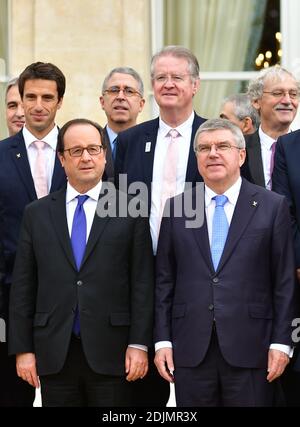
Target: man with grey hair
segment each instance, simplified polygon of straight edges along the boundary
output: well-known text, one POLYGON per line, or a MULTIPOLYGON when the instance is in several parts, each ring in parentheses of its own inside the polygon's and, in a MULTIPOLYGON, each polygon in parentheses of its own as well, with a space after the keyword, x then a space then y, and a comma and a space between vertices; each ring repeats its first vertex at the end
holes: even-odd
POLYGON ((251 135, 246 137, 247 159, 242 174, 256 184, 263 186, 268 189, 272 188, 271 176, 273 171, 275 150, 277 138, 291 131, 290 126, 296 115, 299 101, 299 83, 291 72, 279 66, 273 66, 260 72, 257 77, 250 82, 248 88, 248 93, 253 105, 257 110, 259 114, 261 122, 258 131, 251 135))
POLYGON ((258 114, 256 110, 252 105, 249 96, 245 93, 237 93, 229 96, 223 100, 221 107, 220 118, 228 119, 233 123, 237 125, 242 131, 244 135, 252 134, 257 130, 260 122, 258 114))
MULTIPOLYGON (((138 125, 119 134, 115 165, 117 186, 126 191, 119 178, 119 174, 126 174, 128 187, 133 182, 142 182, 147 186, 148 204, 148 212, 150 219, 150 224, 154 255, 156 254, 156 250, 161 218, 166 199, 183 191, 187 182, 193 185, 202 180, 199 174, 193 150, 193 140, 197 129, 204 120, 193 111, 193 98, 199 88, 199 63, 194 54, 187 48, 180 46, 167 46, 153 56, 151 63, 151 78, 154 97, 159 109, 159 117, 138 125)), ((157 373, 155 367, 150 367, 150 373, 144 380, 149 382, 140 393, 139 406, 165 406, 169 396, 169 390, 157 373)))
POLYGON ((106 164, 104 178, 112 181, 114 178, 114 163, 117 137, 120 132, 136 125, 137 118, 138 114, 142 111, 145 103, 144 96, 144 87, 143 82, 139 74, 133 69, 129 67, 117 67, 110 71, 103 81, 102 90, 102 94, 100 97, 100 103, 107 117, 107 124, 105 128, 106 135, 109 141, 106 157, 106 164))
POLYGON ((25 119, 23 107, 18 87, 18 78, 14 78, 9 81, 6 88, 5 100, 6 112, 6 120, 9 136, 12 136, 18 133, 22 128, 25 123, 25 119))
MULTIPOLYGON (((186 227, 187 215, 175 216, 178 203, 184 205, 190 191, 169 200, 168 215, 163 217, 158 245, 156 268, 155 328, 154 333, 156 351, 155 362, 161 376, 169 382, 175 382, 176 406, 271 406, 273 402, 274 380, 282 374, 288 362, 291 348, 291 324, 295 310, 292 237, 287 203, 284 197, 261 188, 240 177, 240 168, 246 157, 244 138, 240 129, 229 121, 222 119, 212 119, 201 125, 196 133, 194 145, 199 171, 204 181, 204 191, 200 195, 205 216, 203 224, 197 228, 186 227)), ((192 190, 192 199, 194 202, 199 186, 192 190)))

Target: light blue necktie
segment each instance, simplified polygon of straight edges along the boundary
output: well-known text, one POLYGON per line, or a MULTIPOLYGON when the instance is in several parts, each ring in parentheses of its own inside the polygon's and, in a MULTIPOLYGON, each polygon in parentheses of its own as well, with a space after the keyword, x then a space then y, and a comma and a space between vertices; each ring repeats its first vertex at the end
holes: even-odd
MULTIPOLYGON (((84 202, 90 197, 86 195, 77 195, 78 203, 74 214, 71 235, 71 243, 76 264, 77 270, 79 271, 84 254, 86 246, 86 217, 85 212, 83 206, 84 202)), ((73 329, 74 334, 78 336, 80 335, 80 325, 79 316, 78 305, 77 305, 74 318, 73 329)))
POLYGON ((228 232, 229 226, 227 218, 224 210, 224 206, 228 200, 227 196, 222 195, 218 195, 213 198, 216 204, 213 219, 212 229, 212 233, 211 252, 213 264, 216 272, 221 257, 223 252, 228 232))

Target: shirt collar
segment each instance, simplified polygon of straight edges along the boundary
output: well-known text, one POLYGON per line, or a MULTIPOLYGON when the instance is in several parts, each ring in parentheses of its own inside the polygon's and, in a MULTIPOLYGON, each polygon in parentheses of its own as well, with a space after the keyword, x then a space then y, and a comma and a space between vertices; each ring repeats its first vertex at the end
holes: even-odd
MULTIPOLYGON (((235 206, 237 202, 239 195, 242 182, 242 180, 240 176, 239 177, 235 183, 228 189, 224 192, 224 195, 228 197, 228 202, 235 206)), ((208 206, 211 202, 212 198, 216 196, 217 194, 210 188, 206 185, 205 186, 205 206, 208 207, 208 206)))
MULTIPOLYGON (((46 143, 55 151, 57 146, 57 142, 58 130, 57 126, 54 126, 53 128, 42 140, 46 143)), ((22 130, 26 148, 28 151, 29 146, 35 141, 38 140, 26 127, 26 125, 24 125, 23 130, 22 130)))
POLYGON ((268 135, 262 130, 261 126, 260 126, 258 131, 261 144, 265 146, 268 150, 270 150, 272 146, 275 141, 275 140, 268 135))
POLYGON ((167 135, 171 129, 176 129, 182 136, 186 131, 187 129, 191 128, 193 123, 195 114, 193 110, 192 113, 188 119, 177 127, 175 128, 173 128, 171 127, 162 120, 160 116, 159 119, 159 127, 162 133, 162 135, 167 136, 167 135))
POLYGON ((106 125, 106 129, 109 139, 110 143, 111 143, 117 138, 118 134, 113 131, 108 125, 106 125))
MULTIPOLYGON (((98 201, 102 185, 102 180, 101 180, 96 184, 97 185, 85 193, 84 194, 88 195, 92 200, 98 201)), ((67 185, 66 196, 66 202, 67 204, 76 198, 80 194, 68 181, 67 185)))

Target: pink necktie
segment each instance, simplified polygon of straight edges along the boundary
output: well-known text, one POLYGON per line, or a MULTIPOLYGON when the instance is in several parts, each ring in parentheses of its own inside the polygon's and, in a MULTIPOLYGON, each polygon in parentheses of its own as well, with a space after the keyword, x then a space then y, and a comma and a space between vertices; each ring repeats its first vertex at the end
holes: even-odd
POLYGON ((271 151, 270 168, 270 180, 271 190, 272 188, 272 175, 274 167, 274 159, 276 147, 276 141, 274 141, 271 147, 271 151))
POLYGON ((169 138, 169 143, 165 159, 164 168, 161 197, 160 212, 159 228, 165 205, 167 199, 176 195, 176 185, 177 171, 179 143, 178 139, 179 133, 176 129, 171 129, 167 135, 169 138))
POLYGON ((37 199, 46 196, 48 193, 47 175, 46 168, 46 162, 44 150, 45 146, 45 142, 38 140, 33 143, 36 148, 37 152, 36 161, 33 175, 34 183, 37 195, 37 199))

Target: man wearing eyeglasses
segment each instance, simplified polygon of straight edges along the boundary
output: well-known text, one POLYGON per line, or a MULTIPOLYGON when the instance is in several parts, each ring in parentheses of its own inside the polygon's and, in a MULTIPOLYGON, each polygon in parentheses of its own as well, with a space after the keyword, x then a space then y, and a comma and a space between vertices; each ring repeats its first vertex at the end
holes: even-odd
POLYGON ((246 137, 246 144, 247 156, 245 164, 242 170, 242 174, 251 181, 268 189, 272 189, 272 182, 271 177, 274 165, 274 156, 276 149, 276 142, 279 137, 291 131, 290 126, 296 115, 299 101, 299 84, 294 76, 287 70, 279 66, 273 66, 260 72, 256 78, 249 82, 248 93, 253 105, 257 110, 259 114, 261 123, 258 130, 253 134, 246 137))
MULTIPOLYGON (((148 191, 148 208, 154 256, 156 253, 157 243, 160 225, 164 204, 167 198, 182 192, 187 184, 194 185, 202 179, 198 171, 192 142, 197 129, 204 120, 193 111, 193 97, 197 93, 200 84, 198 60, 190 50, 180 46, 167 46, 153 56, 151 63, 151 80, 155 100, 159 107, 159 117, 136 126, 119 134, 118 141, 115 166, 116 172, 116 182, 120 189, 127 190, 126 183, 123 183, 120 174, 126 174, 127 185, 138 181, 146 184, 148 191)), ((169 391, 153 367, 144 383, 144 390, 142 382, 137 402, 138 406, 165 406, 169 396, 169 391)))
POLYGON ((175 382, 176 402, 179 407, 238 407, 273 406, 274 382, 283 372, 288 363, 292 344, 292 321, 295 311, 292 236, 287 204, 284 197, 257 186, 240 177, 240 167, 245 159, 245 142, 241 129, 226 119, 212 119, 201 125, 196 134, 194 144, 199 170, 204 182, 204 191, 199 195, 204 216, 204 222, 197 228, 187 227, 188 214, 178 215, 178 206, 185 206, 185 197, 194 202, 197 196, 197 188, 169 200, 168 215, 163 218, 159 237, 156 267, 155 312, 155 329, 154 334, 156 351, 155 362, 161 376, 168 382, 175 382))
POLYGON ((33 386, 38 388, 40 379, 43 406, 91 406, 98 407, 133 406, 131 398, 132 382, 143 378, 148 370, 147 350, 152 338, 153 296, 153 265, 150 230, 147 218, 118 215, 118 208, 124 212, 124 203, 128 205, 127 196, 112 191, 104 196, 102 177, 105 165, 106 142, 101 126, 86 119, 75 119, 66 123, 59 132, 57 149, 59 158, 68 178, 67 189, 63 189, 28 206, 25 213, 15 267, 10 306, 10 352, 17 355, 17 371, 19 376, 33 386), (106 197, 106 204, 101 204, 101 197, 106 197), (104 205, 108 207, 107 214, 104 205))
MULTIPOLYGON (((36 62, 27 66, 19 77, 18 86, 24 110, 25 124, 19 132, 0 142, 0 213, 1 223, 0 230, 5 259, 5 274, 3 288, 5 303, 5 320, 8 315, 9 294, 12 278, 12 272, 14 264, 22 217, 26 205, 33 201, 61 188, 66 185, 66 179, 64 171, 56 155, 58 128, 55 122, 56 114, 62 105, 65 89, 65 77, 61 70, 52 63, 36 62)), ((16 376, 14 359, 7 356, 7 343, 0 343, 0 406, 32 406, 34 399, 35 390, 16 376)))
POLYGON ((145 102, 144 97, 144 86, 141 78, 137 72, 133 69, 128 67, 119 67, 113 69, 105 78, 102 87, 102 94, 100 97, 100 103, 107 117, 107 124, 105 130, 110 143, 107 148, 106 159, 106 164, 104 178, 110 181, 114 181, 114 165, 117 141, 117 137, 120 132, 136 125, 138 115, 143 109, 145 102))

